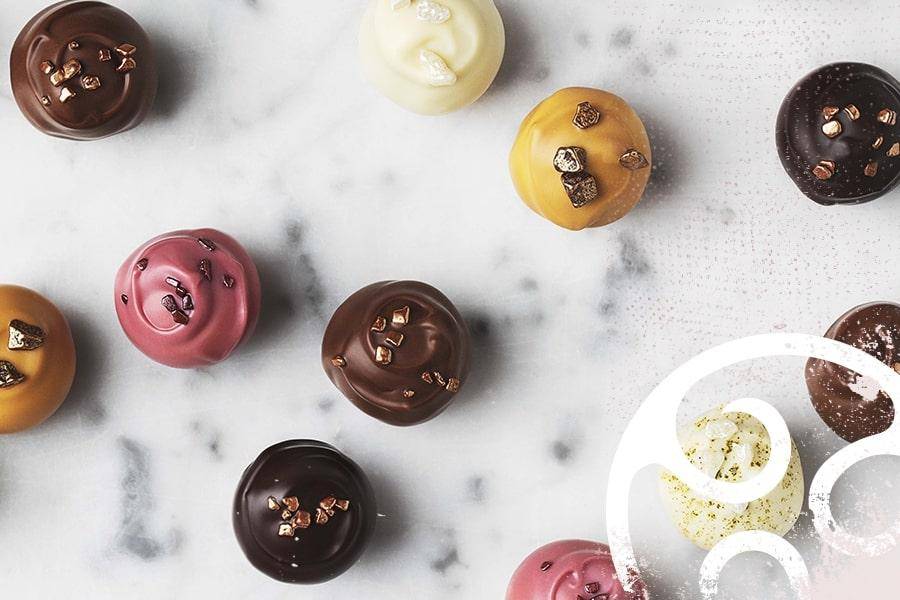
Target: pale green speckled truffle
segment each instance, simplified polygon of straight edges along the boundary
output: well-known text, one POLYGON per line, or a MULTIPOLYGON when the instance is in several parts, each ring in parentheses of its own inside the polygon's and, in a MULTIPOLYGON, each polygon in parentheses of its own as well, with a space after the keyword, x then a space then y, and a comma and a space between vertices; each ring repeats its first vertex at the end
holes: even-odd
MULTIPOLYGON (((753 530, 763 530, 783 536, 795 525, 804 502, 804 479, 797 446, 792 443, 791 461, 784 479, 768 496, 745 505, 733 505, 705 499, 698 496, 669 471, 661 471, 660 487, 664 505, 673 521, 684 536, 699 546, 708 550, 721 540, 737 532, 753 530)), ((691 426, 681 431, 679 436, 683 448, 691 463, 706 474, 719 480, 738 482, 750 479, 762 470, 769 458, 771 448, 769 434, 758 420, 744 413, 723 414, 720 407, 703 415, 691 426)))

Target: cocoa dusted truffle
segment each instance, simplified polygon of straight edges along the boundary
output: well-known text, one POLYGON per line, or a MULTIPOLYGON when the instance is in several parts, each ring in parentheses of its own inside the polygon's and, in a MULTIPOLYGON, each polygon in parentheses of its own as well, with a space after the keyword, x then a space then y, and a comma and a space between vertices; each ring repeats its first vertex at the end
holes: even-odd
POLYGON ((233 526, 239 544, 252 565, 271 578, 288 583, 303 584, 321 583, 337 577, 357 562, 373 534, 377 512, 374 494, 366 476, 357 464, 333 447, 323 442, 293 439, 267 448, 245 471, 238 486, 234 502, 233 526))
POLYGON ((0 433, 18 432, 40 424, 54 413, 67 397, 74 379, 76 360, 75 347, 68 323, 57 307, 41 295, 25 288, 11 285, 0 285, 0 380, 0 433))
POLYGON ((391 425, 405 426, 418 424, 436 416, 448 406, 466 381, 470 362, 470 338, 465 322, 450 300, 436 289, 426 284, 412 281, 390 281, 373 284, 356 292, 337 309, 326 329, 322 349, 323 365, 328 376, 343 394, 364 412, 391 425))
POLYGON ((242 343, 252 335, 259 316, 261 301, 260 279, 253 260, 239 242, 222 232, 212 229, 177 231, 161 235, 145 243, 131 254, 118 271, 114 291, 114 300, 118 319, 125 333, 136 347, 155 361, 177 368, 203 367, 223 361, 242 343))
POLYGON ((651 173, 651 153, 650 142, 641 119, 623 99, 604 91, 588 88, 567 88, 557 92, 539 104, 523 121, 511 152, 509 162, 512 179, 520 198, 536 213, 564 228, 575 230, 606 225, 625 216, 641 199, 651 173))
POLYGON ((14 97, 22 112, 35 127, 49 135, 77 140, 99 139, 136 127, 149 113, 157 92, 157 69, 155 55, 147 35, 137 22, 124 12, 105 3, 92 1, 64 1, 44 9, 27 23, 14 43, 10 60, 10 72, 14 97))
POLYGON ((900 182, 900 125, 896 122, 900 108, 900 83, 888 73, 874 66, 858 63, 835 63, 823 67, 809 74, 792 89, 781 106, 776 127, 776 139, 780 159, 789 176, 804 194, 817 203, 825 205, 865 203, 888 193, 900 182))
MULTIPOLYGON (((850 442, 883 432, 893 424, 895 413, 894 403, 881 390, 877 382, 839 365, 819 359, 810 359, 806 366, 806 381, 813 405, 826 424, 841 437, 850 442)), ((842 316, 830 327, 824 336, 863 350, 900 373, 900 304, 879 302, 862 305, 852 309, 842 316)))

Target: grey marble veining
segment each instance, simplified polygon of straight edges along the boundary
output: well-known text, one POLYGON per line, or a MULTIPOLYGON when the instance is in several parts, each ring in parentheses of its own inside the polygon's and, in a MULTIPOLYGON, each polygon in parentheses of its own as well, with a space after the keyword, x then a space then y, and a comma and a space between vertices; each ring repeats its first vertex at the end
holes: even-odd
MULTIPOLYGON (((897 0, 846 2, 588 1, 497 0, 507 26, 508 52, 497 82, 477 105, 444 118, 420 118, 391 105, 362 80, 356 58, 356 30, 363 3, 268 0, 118 1, 155 39, 161 59, 161 93, 152 117, 136 131, 84 145, 42 137, 20 116, 6 84, 0 86, 3 181, 0 280, 33 287, 57 302, 71 320, 80 367, 72 395, 53 420, 32 432, 0 438, 0 580, 5 598, 368 598, 499 599, 517 562, 542 543, 565 537, 603 538, 606 474, 618 436, 640 402, 662 377, 695 353, 733 338, 768 331, 823 332, 841 312, 863 301, 900 298, 895 262, 900 195, 851 209, 824 209, 803 198, 784 175, 774 150, 774 117, 784 93, 804 73, 834 59, 861 59, 900 74, 897 0), (393 429, 364 416, 334 390, 319 366, 319 346, 327 319, 342 299, 365 284, 387 278, 418 278, 442 289, 467 316, 476 342, 473 374, 455 404, 437 420, 413 429, 393 429), (333 583, 311 588, 285 587, 255 572, 243 558, 230 530, 230 498, 243 468, 269 444, 296 437, 321 438, 353 456, 371 475, 382 513, 373 545, 356 567, 333 583), (258 263, 265 301, 258 333, 231 361, 207 369, 180 372, 151 363, 130 346, 114 318, 112 281, 117 266, 139 243, 163 231, 200 226, 218 227, 240 239, 258 263), (629 99, 644 119, 654 146, 654 175, 644 200, 628 217, 606 228, 573 234, 538 219, 516 199, 505 163, 520 120, 534 104, 560 87, 579 84, 605 88, 629 99)), ((762 361, 732 371, 686 403, 685 416, 748 391, 779 406, 791 426, 808 476, 842 443, 819 422, 806 397, 800 361, 762 361)), ((646 474, 633 496, 642 516, 634 530, 660 598, 693 598, 701 552, 682 541, 659 511, 652 474, 646 474)), ((839 514, 867 528, 873 514, 897 515, 896 462, 882 461, 853 473, 839 514)), ((743 558, 728 574, 721 598, 780 597, 784 579, 774 565, 743 558)), ((0 41, 8 49, 21 26, 45 4, 40 0, 9 0, 0 15, 0 41)), ((792 536, 812 565, 826 564, 806 514, 792 536)), ((6 60, 0 62, 0 80, 9 81, 6 60)))

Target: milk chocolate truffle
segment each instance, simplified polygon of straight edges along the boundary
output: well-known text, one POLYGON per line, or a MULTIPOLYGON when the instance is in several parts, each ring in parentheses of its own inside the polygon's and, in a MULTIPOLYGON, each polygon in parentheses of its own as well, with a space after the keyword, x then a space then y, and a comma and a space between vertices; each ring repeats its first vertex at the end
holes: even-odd
POLYGON ((387 97, 407 109, 424 115, 437 115, 457 110, 470 104, 482 96, 492 83, 499 70, 505 50, 505 35, 503 23, 493 0, 370 0, 362 21, 360 36, 360 51, 363 70, 370 81, 387 97))
POLYGON ((372 536, 377 513, 375 497, 367 477, 357 464, 333 447, 322 442, 307 440, 294 440, 280 443, 265 450, 244 472, 234 499, 233 527, 239 544, 249 561, 264 574, 282 582, 298 584, 316 584, 337 577, 356 563, 372 536))
POLYGON ((135 250, 119 269, 115 282, 114 297, 117 315, 125 333, 136 347, 153 360, 176 368, 192 368, 210 365, 224 360, 253 333, 259 314, 261 294, 258 272, 250 256, 234 238, 214 229, 172 232, 158 236, 135 250))
POLYGON ((414 425, 435 417, 447 407, 465 383, 470 363, 470 336, 464 320, 449 299, 436 289, 423 283, 411 281, 387 281, 370 285, 353 294, 337 309, 327 327, 322 345, 322 361, 327 374, 336 387, 362 411, 391 425, 403 426, 414 425))
MULTIPOLYGON (((876 381, 834 363, 814 358, 808 361, 806 367, 806 381, 813 405, 820 416, 832 430, 847 441, 851 442, 886 431, 894 421, 895 408, 890 398, 885 395, 876 381)), ((852 309, 838 319, 825 333, 825 337, 839 341, 865 351, 900 373, 900 304, 879 302, 862 305, 852 309)))
MULTIPOLYGON (((700 496, 668 470, 661 471, 660 481, 663 503, 672 520, 685 537, 702 548, 709 550, 720 541, 738 532, 760 530, 783 536, 792 529, 799 517, 804 501, 804 477, 796 445, 792 443, 791 457, 787 471, 781 483, 765 497, 744 504, 728 504, 700 496)), ((745 413, 723 413, 720 408, 704 414, 689 427, 681 431, 679 437, 686 456, 694 466, 710 477, 723 481, 740 482, 752 479, 765 467, 771 453, 771 441, 767 431, 760 421, 745 413)))
POLYGON ((900 83, 888 73, 874 66, 858 63, 835 63, 823 67, 809 74, 797 84, 785 98, 778 116, 776 135, 779 155, 786 172, 804 194, 819 204, 828 205, 865 203, 890 192, 900 181, 900 127, 897 123, 897 116, 900 111, 900 83))
POLYGON ((645 598, 643 584, 639 583, 632 594, 624 590, 616 573, 608 545, 582 540, 564 540, 543 546, 527 557, 516 570, 507 589, 506 600, 640 600, 645 598))
POLYGON ((40 424, 54 413, 67 397, 74 379, 76 360, 75 349, 68 323, 60 311, 48 300, 34 291, 13 285, 0 285, 0 326, 4 327, 0 356, 0 433, 18 432, 40 424))
POLYGON ((641 198, 651 173, 651 153, 650 142, 641 119, 624 100, 610 93, 590 88, 568 88, 559 91, 538 105, 523 121, 510 156, 510 171, 517 191, 525 203, 535 212, 560 226, 572 230, 603 226, 619 219, 629 212, 641 198))
POLYGON ((36 128, 50 135, 77 140, 88 140, 106 137, 136 127, 149 113, 157 92, 157 69, 154 51, 144 30, 126 13, 105 3, 90 1, 64 1, 44 9, 25 25, 14 44, 10 60, 10 70, 13 93, 20 110, 36 128))

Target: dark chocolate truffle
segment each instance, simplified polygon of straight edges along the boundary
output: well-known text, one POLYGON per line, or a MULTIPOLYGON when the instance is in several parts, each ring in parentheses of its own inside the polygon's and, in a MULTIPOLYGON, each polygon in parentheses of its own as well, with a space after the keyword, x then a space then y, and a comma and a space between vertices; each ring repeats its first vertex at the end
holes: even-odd
POLYGON ((374 494, 366 476, 357 464, 330 445, 312 440, 294 440, 280 443, 265 450, 244 472, 235 495, 233 525, 238 542, 250 562, 263 573, 281 582, 301 584, 321 583, 337 577, 356 563, 373 534, 377 512, 374 494))
POLYGON ((50 135, 77 140, 99 139, 136 127, 150 111, 157 92, 157 69, 154 51, 144 30, 126 13, 105 3, 92 1, 64 1, 44 9, 26 24, 13 45, 10 61, 10 72, 14 97, 22 112, 36 128, 50 135))
MULTIPOLYGON (((895 410, 891 399, 886 396, 876 382, 838 365, 818 359, 809 359, 806 368, 806 381, 814 407, 826 424, 845 440, 852 442, 888 430, 894 419, 895 410)), ((872 303, 856 307, 839 318, 824 336, 863 350, 900 373, 900 305, 891 303, 872 303)))
POLYGON ((415 281, 388 281, 370 285, 355 293, 338 308, 326 329, 322 349, 323 366, 332 382, 359 408, 370 415, 392 425, 404 426, 418 424, 436 416, 448 406, 466 380, 470 362, 470 336, 463 318, 447 297, 431 286, 415 281))
POLYGON ((891 191, 900 181, 900 127, 896 121, 900 109, 900 83, 888 73, 874 66, 858 63, 835 63, 816 70, 799 82, 786 97, 779 112, 776 130, 777 147, 784 168, 802 192, 817 203, 825 205, 864 203, 875 199, 891 191))

